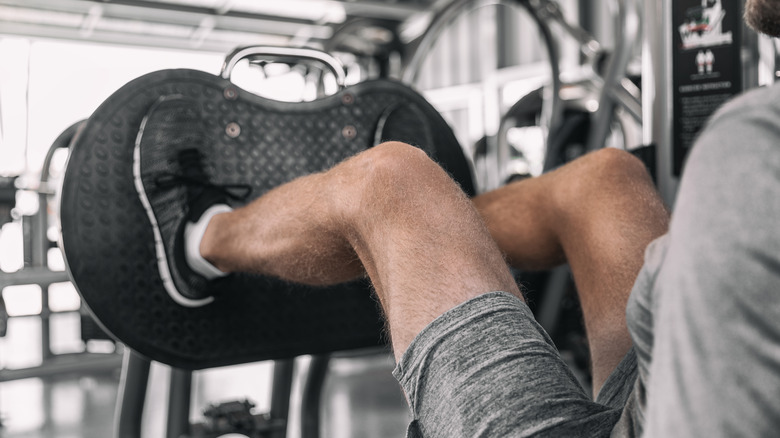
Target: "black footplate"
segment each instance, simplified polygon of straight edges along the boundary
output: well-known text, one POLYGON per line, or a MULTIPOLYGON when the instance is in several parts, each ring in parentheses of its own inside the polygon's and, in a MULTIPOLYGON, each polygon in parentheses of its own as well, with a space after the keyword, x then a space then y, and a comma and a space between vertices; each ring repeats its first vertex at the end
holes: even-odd
POLYGON ((303 287, 264 276, 233 275, 216 301, 198 308, 181 307, 165 292, 156 265, 153 230, 133 184, 133 148, 142 120, 150 106, 163 95, 184 95, 198 102, 210 142, 216 142, 216 155, 210 159, 214 182, 250 184, 253 198, 297 177, 326 169, 346 158, 372 146, 379 121, 390 109, 413 104, 424 114, 436 145, 429 152, 461 185, 468 194, 474 193, 470 167, 448 124, 419 94, 399 83, 384 80, 361 83, 314 102, 286 103, 260 98, 219 77, 195 70, 164 70, 146 75, 125 85, 105 101, 85 123, 73 142, 63 184, 61 203, 62 245, 70 275, 87 306, 109 334, 147 358, 187 370, 381 345, 384 341, 380 310, 366 280, 324 288, 303 287))

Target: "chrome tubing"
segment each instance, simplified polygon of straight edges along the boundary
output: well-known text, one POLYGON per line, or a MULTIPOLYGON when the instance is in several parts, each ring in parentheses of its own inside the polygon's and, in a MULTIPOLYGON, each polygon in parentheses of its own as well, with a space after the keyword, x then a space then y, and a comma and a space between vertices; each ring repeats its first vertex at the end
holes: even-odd
POLYGON ((425 31, 419 39, 419 43, 414 50, 410 59, 403 69, 400 81, 410 86, 415 83, 423 63, 443 31, 451 25, 455 20, 463 15, 484 7, 495 5, 512 6, 511 2, 507 0, 455 0, 445 7, 441 12, 437 13, 425 31))
POLYGON ((313 61, 325 66, 328 70, 334 74, 337 85, 341 89, 345 88, 346 76, 343 65, 334 57, 324 52, 318 50, 305 48, 280 47, 268 46, 250 46, 238 48, 226 56, 225 60, 221 69, 220 76, 225 79, 230 80, 234 68, 241 60, 250 57, 254 59, 267 59, 271 61, 294 62, 298 62, 302 60, 313 61))
POLYGON ((602 48, 600 43, 588 32, 579 26, 573 25, 564 17, 559 4, 551 0, 529 0, 529 4, 534 10, 537 15, 544 20, 553 20, 565 30, 567 31, 569 35, 579 43, 581 53, 589 59, 593 59, 602 53, 602 48))
MULTIPOLYGON (((559 94, 561 87, 559 57, 557 46, 547 21, 551 17, 555 17, 555 11, 559 11, 557 6, 547 6, 552 3, 548 0, 456 0, 448 5, 444 10, 438 13, 420 38, 419 42, 410 59, 403 69, 401 81, 412 86, 416 80, 422 65, 441 33, 462 15, 487 6, 497 6, 512 7, 521 6, 527 9, 532 19, 536 22, 546 46, 551 68, 551 80, 549 85, 545 87, 540 123, 543 130, 546 144, 547 133, 558 126, 562 118, 563 106, 559 94)), ((508 144, 499 137, 498 146, 498 156, 508 156, 508 144)), ((567 25, 567 29, 588 41, 592 41, 591 37, 586 37, 584 31, 577 33, 575 28, 567 25)))
POLYGON ((587 143, 587 150, 591 151, 603 147, 610 128, 616 103, 622 103, 631 114, 636 114, 636 102, 628 98, 629 94, 621 82, 625 74, 626 68, 630 59, 632 50, 641 32, 641 16, 639 10, 638 0, 618 0, 618 25, 619 29, 616 36, 616 46, 613 54, 610 58, 603 80, 598 109, 595 114, 587 143))

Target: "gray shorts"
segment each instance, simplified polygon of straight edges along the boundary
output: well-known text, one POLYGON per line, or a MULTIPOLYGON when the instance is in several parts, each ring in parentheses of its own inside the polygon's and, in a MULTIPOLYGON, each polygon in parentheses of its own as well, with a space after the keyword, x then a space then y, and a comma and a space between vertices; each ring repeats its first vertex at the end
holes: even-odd
POLYGON ((632 349, 607 380, 595 401, 584 391, 559 354, 548 335, 535 320, 529 308, 515 296, 504 292, 491 292, 470 300, 443 314, 420 333, 407 350, 394 371, 407 396, 414 418, 407 433, 407 437, 512 437, 529 436, 588 437, 609 436, 619 419, 636 379, 636 357, 632 349))

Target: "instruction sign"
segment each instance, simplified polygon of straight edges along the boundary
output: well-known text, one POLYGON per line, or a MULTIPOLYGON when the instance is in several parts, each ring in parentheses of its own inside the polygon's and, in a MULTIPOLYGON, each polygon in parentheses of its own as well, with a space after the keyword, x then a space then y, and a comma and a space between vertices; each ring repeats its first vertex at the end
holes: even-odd
POLYGON ((742 70, 740 54, 741 0, 674 0, 672 9, 673 29, 673 84, 673 171, 675 176, 680 176, 687 155, 698 133, 712 113, 724 102, 742 91, 742 70))

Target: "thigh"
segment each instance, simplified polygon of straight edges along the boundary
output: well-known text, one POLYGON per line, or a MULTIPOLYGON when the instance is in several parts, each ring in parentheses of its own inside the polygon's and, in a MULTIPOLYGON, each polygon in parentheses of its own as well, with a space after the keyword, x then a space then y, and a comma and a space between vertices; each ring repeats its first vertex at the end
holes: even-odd
MULTIPOLYGON (((395 372, 404 389, 413 412, 414 422, 410 428, 410 436, 438 437, 569 436, 597 437, 608 436, 621 414, 622 406, 609 406, 595 402, 586 394, 559 355, 547 334, 535 321, 528 307, 512 294, 493 292, 479 296, 447 312, 423 330, 400 360, 395 372)), ((614 385, 621 381, 630 386, 624 379, 616 377, 614 385)))

